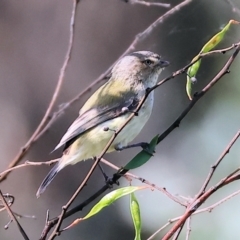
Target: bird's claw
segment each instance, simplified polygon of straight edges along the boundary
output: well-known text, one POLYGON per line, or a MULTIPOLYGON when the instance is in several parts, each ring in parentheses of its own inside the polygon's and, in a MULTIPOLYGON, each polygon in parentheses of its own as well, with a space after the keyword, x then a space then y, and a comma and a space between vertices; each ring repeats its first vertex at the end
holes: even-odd
POLYGON ((153 156, 155 152, 155 151, 150 149, 150 144, 146 142, 142 142, 140 146, 141 146, 143 150, 151 156, 153 156))

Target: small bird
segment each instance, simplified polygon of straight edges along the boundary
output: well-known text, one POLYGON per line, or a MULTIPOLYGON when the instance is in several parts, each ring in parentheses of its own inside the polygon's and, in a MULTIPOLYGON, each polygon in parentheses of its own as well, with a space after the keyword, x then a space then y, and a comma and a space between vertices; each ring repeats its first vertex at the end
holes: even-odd
MULTIPOLYGON (((134 112, 139 103, 146 93, 146 89, 152 87, 157 84, 159 76, 162 70, 169 65, 169 62, 162 60, 158 54, 148 51, 138 51, 127 55, 121 58, 112 69, 109 80, 96 91, 86 102, 80 110, 78 118, 71 125, 54 150, 64 146, 63 152, 62 156, 56 164, 51 170, 41 184, 36 194, 37 198, 44 192, 46 188, 51 182, 58 172, 68 165, 73 165, 83 160, 87 160, 99 155, 107 144, 115 131, 125 122, 132 112, 134 112)), ((153 90, 149 95, 139 111, 124 128, 115 139, 109 148, 107 152, 111 152, 117 150, 121 150, 138 135, 150 117, 152 110, 154 98, 153 90)))

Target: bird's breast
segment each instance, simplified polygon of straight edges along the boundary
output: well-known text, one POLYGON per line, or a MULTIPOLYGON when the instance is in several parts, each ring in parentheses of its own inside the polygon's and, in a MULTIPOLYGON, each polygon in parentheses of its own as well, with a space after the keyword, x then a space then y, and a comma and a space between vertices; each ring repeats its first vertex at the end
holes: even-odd
MULTIPOLYGON (((126 125, 116 138, 113 143, 112 147, 116 146, 116 145, 120 147, 128 145, 128 143, 132 141, 140 132, 148 120, 151 114, 153 105, 153 100, 154 94, 155 93, 151 92, 148 97, 139 111, 137 116, 134 116, 132 120, 126 125)), ((129 116, 131 114, 129 114, 119 117, 119 122, 124 123, 129 116)))

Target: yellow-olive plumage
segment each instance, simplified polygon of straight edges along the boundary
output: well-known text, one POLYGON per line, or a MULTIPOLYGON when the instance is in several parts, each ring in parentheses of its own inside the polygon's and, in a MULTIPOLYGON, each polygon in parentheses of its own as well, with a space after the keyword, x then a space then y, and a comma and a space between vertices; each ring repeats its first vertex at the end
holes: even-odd
MULTIPOLYGON (((59 161, 52 169, 43 181, 37 192, 37 198, 42 193, 61 169, 68 165, 76 164, 78 161, 86 160, 99 155, 109 141, 113 134, 113 130, 117 130, 126 120, 129 116, 136 108, 146 92, 146 89, 154 86, 158 82, 158 78, 163 68, 167 66, 169 63, 160 59, 159 55, 148 51, 139 51, 125 56, 116 63, 111 72, 110 79, 102 86, 88 99, 79 112, 79 116, 71 125, 55 149, 64 146, 63 154, 59 161), (106 126, 111 131, 105 131, 106 126)), ((137 114, 139 115, 134 117, 119 134, 113 142, 107 152, 110 152, 125 146, 137 136, 151 115, 154 97, 154 93, 152 91, 137 114)))

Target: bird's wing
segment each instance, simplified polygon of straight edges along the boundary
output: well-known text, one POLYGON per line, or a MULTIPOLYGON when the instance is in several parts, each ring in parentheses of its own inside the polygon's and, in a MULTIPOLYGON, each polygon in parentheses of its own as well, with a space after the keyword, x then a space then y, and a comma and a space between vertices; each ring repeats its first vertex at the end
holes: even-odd
POLYGON ((128 95, 123 97, 121 101, 119 101, 110 108, 106 106, 102 106, 99 108, 93 107, 81 114, 79 116, 71 125, 54 150, 58 149, 59 148, 64 145, 65 145, 64 150, 67 148, 81 135, 92 128, 102 123, 133 111, 135 110, 138 105, 139 101, 136 96, 135 94, 129 94, 128 92, 128 95))

